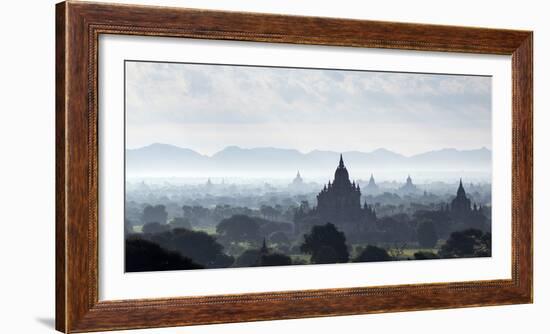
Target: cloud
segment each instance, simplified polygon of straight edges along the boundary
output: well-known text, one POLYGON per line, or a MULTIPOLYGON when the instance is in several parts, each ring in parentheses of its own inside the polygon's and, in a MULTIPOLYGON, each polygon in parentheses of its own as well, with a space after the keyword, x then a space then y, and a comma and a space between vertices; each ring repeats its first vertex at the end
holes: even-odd
POLYGON ((401 73, 258 67, 139 62, 126 62, 126 77, 127 128, 149 126, 159 128, 160 124, 207 126, 211 124, 242 125, 254 125, 260 129, 275 124, 331 125, 335 124, 346 125, 368 124, 370 129, 379 124, 399 124, 401 130, 408 127, 415 129, 429 125, 440 130, 448 130, 455 134, 458 128, 465 137, 475 128, 477 138, 480 131, 488 134, 479 146, 490 146, 491 94, 491 77, 401 73))

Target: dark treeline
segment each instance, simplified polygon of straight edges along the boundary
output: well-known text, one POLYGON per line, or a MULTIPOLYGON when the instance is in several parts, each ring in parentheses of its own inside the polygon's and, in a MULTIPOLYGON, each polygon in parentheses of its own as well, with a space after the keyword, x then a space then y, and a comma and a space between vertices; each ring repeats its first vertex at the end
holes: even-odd
MULTIPOLYGON (((254 222, 253 218, 245 216, 236 216, 220 225, 225 232, 216 238, 203 231, 195 231, 177 227, 161 231, 126 234, 126 272, 216 268, 286 265, 318 264, 357 262, 373 262, 398 260, 479 257, 491 257, 491 233, 475 229, 452 232, 447 240, 437 248, 421 247, 428 250, 419 250, 410 256, 403 256, 404 249, 397 246, 388 248, 371 244, 353 247, 347 243, 346 236, 333 224, 315 225, 295 246, 291 246, 291 242, 284 231, 273 231, 269 243, 264 238, 260 243, 258 236, 259 224, 249 223, 254 222), (249 222, 243 225, 238 219, 249 222), (230 238, 236 235, 239 241, 230 238)), ((423 225, 418 232, 418 239, 427 238, 433 243, 432 235, 436 233, 423 225)))

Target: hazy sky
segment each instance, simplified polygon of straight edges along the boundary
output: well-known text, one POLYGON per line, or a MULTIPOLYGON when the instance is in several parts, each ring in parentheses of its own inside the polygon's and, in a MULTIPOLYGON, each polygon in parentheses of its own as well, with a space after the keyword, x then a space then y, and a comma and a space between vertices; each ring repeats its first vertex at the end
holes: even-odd
POLYGON ((137 62, 126 62, 126 94, 127 148, 134 148, 156 143, 166 143, 188 148, 210 155, 228 146, 295 148, 305 153, 314 150, 348 151, 353 150, 368 152, 382 147, 406 155, 442 148, 472 149, 483 147, 491 148, 491 78, 487 77, 327 70, 137 62))

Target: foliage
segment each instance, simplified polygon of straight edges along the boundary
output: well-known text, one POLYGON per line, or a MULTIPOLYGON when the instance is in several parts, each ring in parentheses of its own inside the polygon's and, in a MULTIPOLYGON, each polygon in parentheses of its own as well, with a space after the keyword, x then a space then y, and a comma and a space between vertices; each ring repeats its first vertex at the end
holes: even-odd
POLYGON ((215 238, 204 232, 191 231, 186 229, 174 229, 174 230, 152 235, 151 240, 157 243, 161 246, 167 249, 176 251, 182 255, 190 258, 195 262, 207 268, 215 268, 230 267, 234 260, 233 257, 226 255, 223 251, 223 246, 217 242, 215 238))
POLYGON ((150 222, 152 223, 147 223, 143 225, 142 230, 143 233, 150 233, 148 234, 161 233, 167 231, 170 229, 169 225, 165 224, 161 224, 157 222, 150 222))
POLYGON ((216 231, 220 237, 225 242, 244 242, 257 243, 261 240, 260 227, 256 220, 251 217, 244 215, 235 215, 231 217, 223 220, 216 226, 216 231))
POLYGON ((268 219, 272 219, 276 217, 281 214, 281 212, 275 208, 271 206, 267 205, 263 205, 260 207, 260 211, 263 216, 268 219))
POLYGON ((176 217, 172 219, 169 224, 172 229, 178 228, 182 228, 190 230, 192 229, 192 226, 190 220, 187 218, 180 217, 176 217))
POLYGON ((388 253, 391 258, 396 259, 397 259, 403 256, 407 247, 407 244, 404 243, 399 246, 400 245, 395 245, 387 250, 388 253))
POLYGON ((274 253, 272 254, 266 254, 261 256, 259 260, 259 266, 278 266, 291 265, 292 261, 290 257, 286 255, 278 253, 274 253))
POLYGON ((438 238, 447 238, 451 231, 452 225, 452 221, 449 212, 441 210, 419 210, 414 213, 414 219, 419 222, 429 220, 433 222, 435 230, 437 234, 438 238))
POLYGON ((413 241, 415 236, 415 232, 410 223, 407 215, 405 214, 393 215, 395 216, 384 217, 378 220, 377 227, 381 230, 385 232, 383 238, 384 242, 396 243, 400 243, 413 241))
POLYGON ((481 257, 491 257, 491 234, 487 232, 485 233, 477 229, 468 229, 460 232, 453 232, 450 237, 442 247, 439 252, 439 256, 443 258, 481 257))
POLYGON ((147 205, 143 210, 142 219, 143 223, 147 223, 156 222, 162 224, 166 224, 167 220, 167 216, 166 207, 163 205, 158 205, 154 206, 150 205, 147 205))
POLYGON ((274 232, 269 235, 269 239, 270 243, 279 244, 289 244, 290 240, 287 234, 287 233, 281 231, 277 231, 275 232, 274 232))
POLYGON ((199 265, 188 258, 182 256, 176 252, 165 250, 155 243, 139 238, 128 238, 125 243, 125 270, 128 272, 151 271, 177 270, 192 269, 199 269, 204 267, 199 265))
POLYGON ((279 253, 268 253, 264 254, 258 249, 250 249, 243 252, 237 259, 233 265, 235 267, 242 267, 265 266, 276 266, 291 265, 292 261, 290 257, 286 255, 279 253))
POLYGON ((125 219, 124 222, 124 234, 127 235, 133 232, 133 227, 132 223, 129 219, 125 219))
POLYGON ((257 263, 260 256, 260 251, 257 249, 251 249, 244 251, 235 261, 232 267, 248 267, 255 266, 257 263))
POLYGON ((432 252, 423 251, 419 251, 414 253, 414 258, 417 260, 436 259, 440 258, 439 257, 438 255, 432 252))
POLYGON ((438 238, 433 222, 430 220, 425 220, 420 222, 417 228, 417 235, 418 241, 421 247, 426 248, 432 248, 436 245, 438 238))
POLYGON ((371 262, 388 261, 392 260, 392 258, 385 249, 371 245, 368 245, 354 260, 354 262, 371 262))
POLYGON ((311 263, 341 263, 348 262, 349 254, 346 243, 346 239, 344 233, 337 230, 335 226, 329 222, 324 225, 319 225, 313 226, 309 234, 304 235, 304 241, 300 248, 301 251, 308 254, 311 254, 311 263))
POLYGON ((267 236, 275 232, 280 232, 278 231, 289 233, 291 233, 293 229, 293 225, 289 223, 272 221, 259 218, 254 218, 259 225, 260 229, 260 235, 263 236, 267 236))
POLYGON ((471 212, 464 217, 457 219, 457 222, 462 229, 465 230, 470 229, 474 229, 482 231, 489 231, 489 227, 487 218, 480 212, 471 212))

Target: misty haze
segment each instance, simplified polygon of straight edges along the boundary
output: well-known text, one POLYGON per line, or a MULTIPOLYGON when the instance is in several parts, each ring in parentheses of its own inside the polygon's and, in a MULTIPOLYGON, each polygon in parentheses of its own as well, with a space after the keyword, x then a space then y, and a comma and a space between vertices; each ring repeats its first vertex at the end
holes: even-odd
POLYGON ((409 260, 426 260, 491 256, 491 77, 379 72, 126 61, 126 153, 125 235, 127 272, 409 260))

